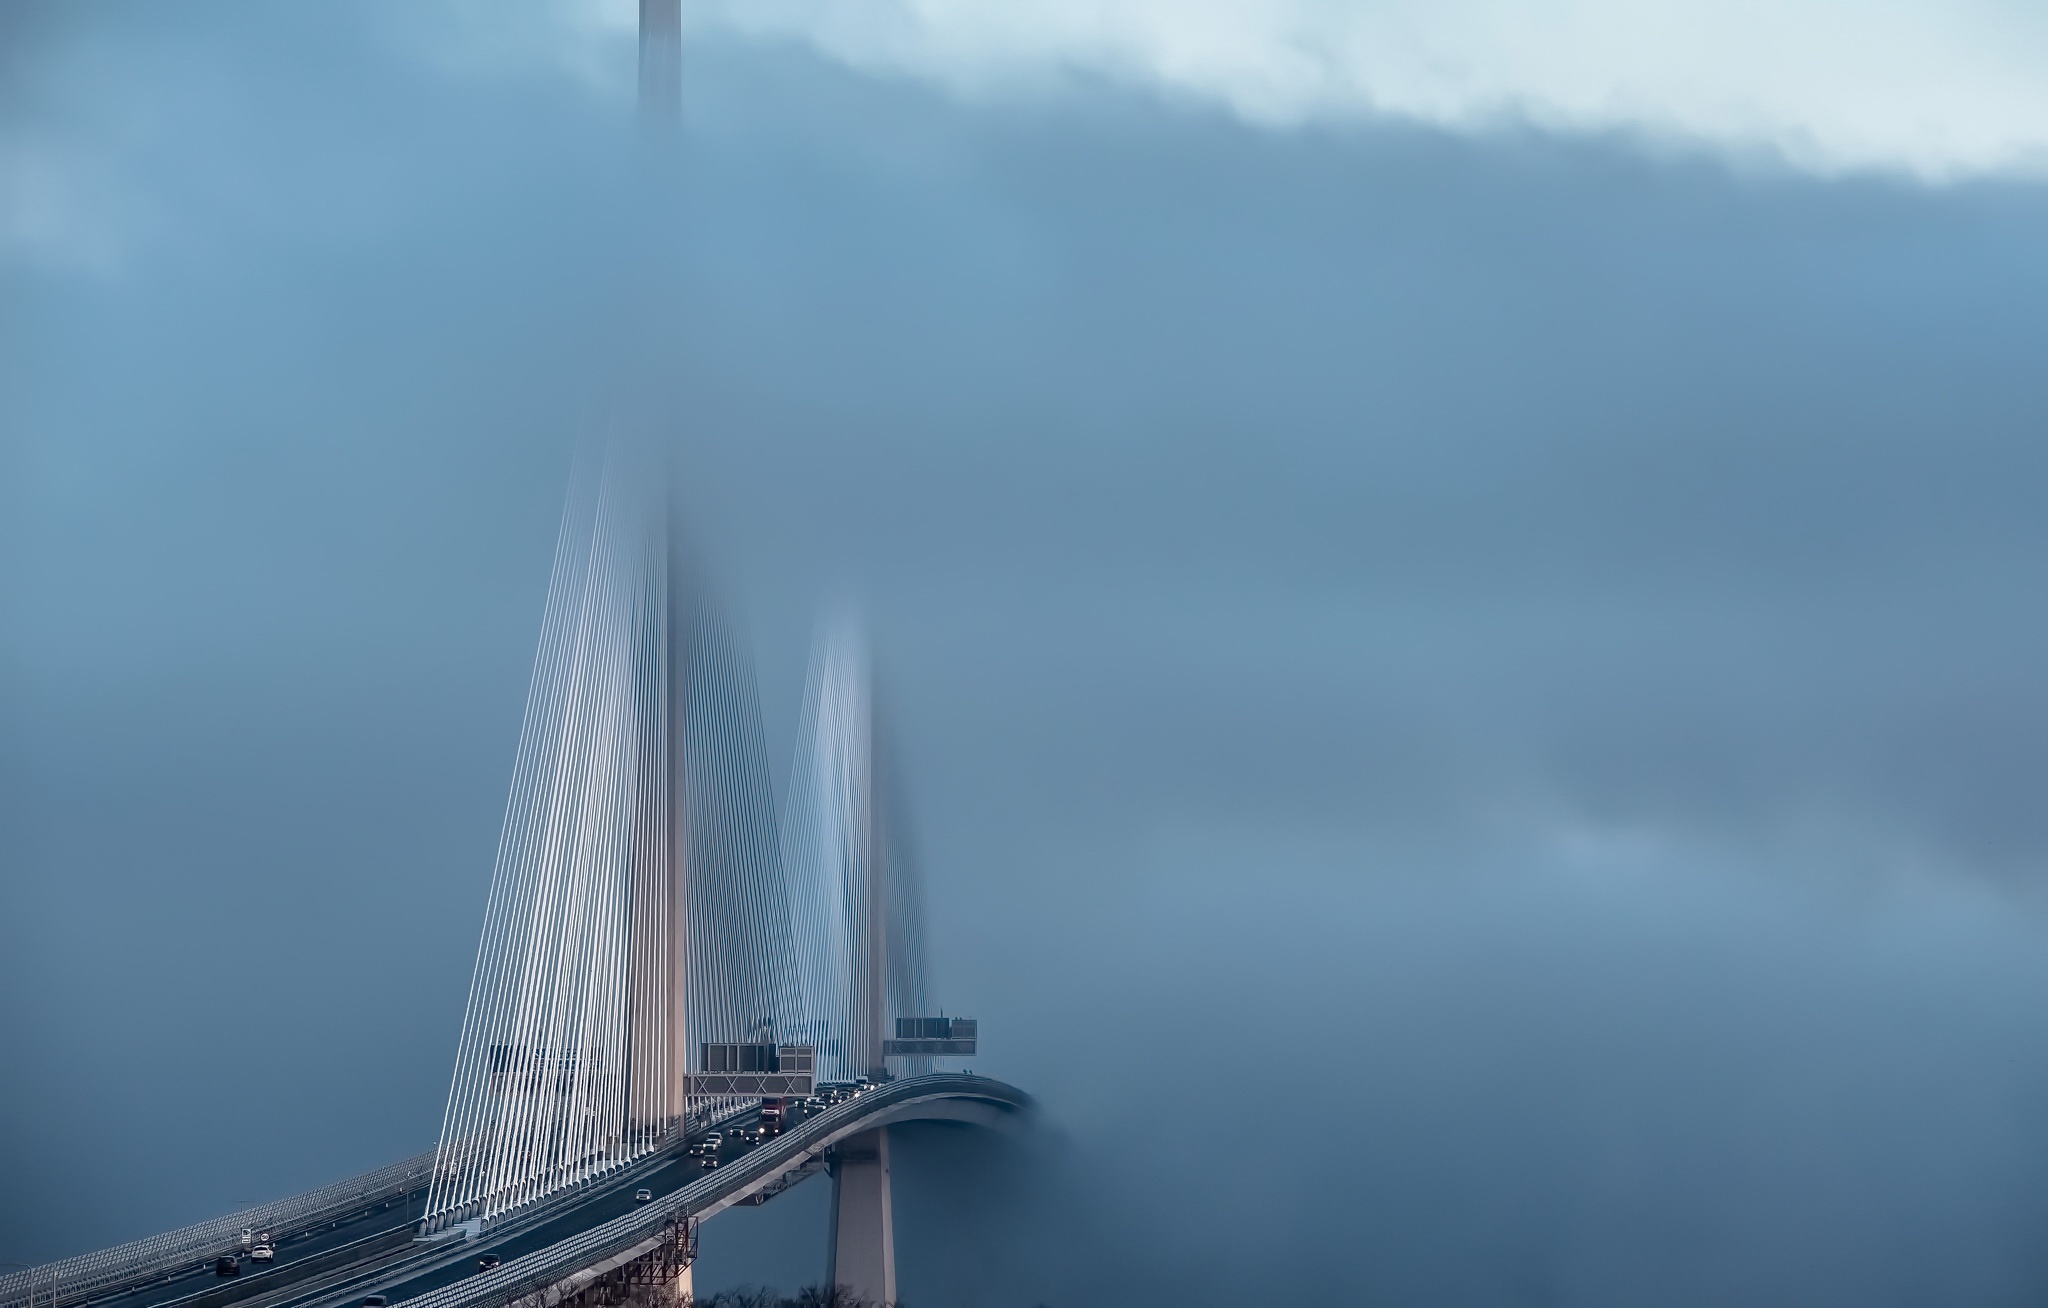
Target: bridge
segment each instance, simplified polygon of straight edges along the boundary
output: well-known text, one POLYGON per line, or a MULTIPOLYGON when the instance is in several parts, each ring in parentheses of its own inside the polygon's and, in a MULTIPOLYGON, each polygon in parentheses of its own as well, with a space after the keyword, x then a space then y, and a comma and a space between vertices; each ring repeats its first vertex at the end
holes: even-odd
POLYGON ((0 1277, 0 1308, 352 1308, 374 1295, 409 1308, 548 1308, 686 1299, 700 1224, 735 1205, 761 1203, 817 1175, 833 1186, 826 1281, 879 1304, 897 1300, 888 1126, 915 1119, 1013 1127, 1030 1112, 1029 1097, 1004 1083, 936 1065, 977 1051, 978 1026, 935 1014, 925 962, 922 905, 860 631, 845 622, 827 630, 812 658, 788 789, 776 802, 752 670, 675 527, 667 477, 657 463, 618 444, 586 452, 572 477, 441 1135, 435 1149, 338 1184, 191 1227, 0 1277))

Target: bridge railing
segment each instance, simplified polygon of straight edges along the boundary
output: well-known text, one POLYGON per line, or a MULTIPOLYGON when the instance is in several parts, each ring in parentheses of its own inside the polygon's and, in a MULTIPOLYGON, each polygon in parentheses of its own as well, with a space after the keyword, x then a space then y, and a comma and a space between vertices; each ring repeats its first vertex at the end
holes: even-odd
POLYGON ((86 1302, 105 1290, 171 1275, 209 1262, 239 1248, 243 1229, 267 1231, 280 1240, 340 1217, 403 1196, 422 1186, 430 1175, 435 1156, 432 1150, 326 1187, 169 1232, 0 1276, 0 1308, 61 1308, 86 1302))

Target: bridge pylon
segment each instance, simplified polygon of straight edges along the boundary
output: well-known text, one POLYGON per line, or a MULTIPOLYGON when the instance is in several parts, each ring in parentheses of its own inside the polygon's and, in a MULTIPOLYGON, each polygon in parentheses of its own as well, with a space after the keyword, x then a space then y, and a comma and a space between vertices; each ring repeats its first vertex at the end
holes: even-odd
MULTIPOLYGON (((617 440, 580 458, 568 498, 422 1233, 489 1225, 660 1152, 765 1098, 809 1094, 816 1085, 921 1076, 963 1042, 928 1035, 922 892, 858 623, 829 624, 811 664, 788 798, 778 813, 751 661, 715 602, 676 523, 673 477, 656 452, 617 440)), ((885 1138, 867 1144, 879 1171, 848 1162, 843 1263, 871 1296, 893 1287, 885 1138)))
POLYGON ((846 1139, 831 1155, 829 1166, 834 1183, 825 1284, 846 1289, 861 1300, 886 1305, 897 1303, 892 1204, 887 1126, 881 1126, 846 1139))

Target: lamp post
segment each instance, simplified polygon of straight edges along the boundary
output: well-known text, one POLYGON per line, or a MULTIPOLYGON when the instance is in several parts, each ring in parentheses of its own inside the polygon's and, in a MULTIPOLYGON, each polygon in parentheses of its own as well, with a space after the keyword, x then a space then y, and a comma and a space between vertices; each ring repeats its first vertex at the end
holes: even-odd
MULTIPOLYGON (((0 1268, 14 1267, 26 1270, 31 1270, 37 1265, 10 1261, 0 1262, 0 1268)), ((28 1287, 29 1296, 28 1301, 28 1308, 34 1308, 34 1289, 33 1278, 30 1277, 28 1287)), ((54 1271, 53 1273, 53 1287, 54 1285, 54 1271)))

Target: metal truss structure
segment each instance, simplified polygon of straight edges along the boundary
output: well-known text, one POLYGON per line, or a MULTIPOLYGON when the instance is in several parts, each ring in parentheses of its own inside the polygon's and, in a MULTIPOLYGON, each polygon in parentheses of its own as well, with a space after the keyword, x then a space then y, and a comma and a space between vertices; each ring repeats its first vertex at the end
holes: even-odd
POLYGON ((681 1304, 683 1297, 676 1292, 697 1257, 698 1239, 697 1224, 685 1209, 670 1214, 651 1250, 617 1266, 606 1269, 568 1293, 551 1294, 544 1290, 506 1299, 508 1308, 614 1308, 618 1305, 673 1303, 681 1304))
MULTIPOLYGON (((707 1045, 790 1042, 816 1046, 819 1080, 882 1074, 887 1023, 923 1012, 924 964, 920 893, 880 749, 867 659, 857 630, 843 624, 822 640, 811 670, 789 798, 778 817, 751 662, 710 599, 673 528, 664 476, 615 446, 581 461, 569 495, 425 1220, 427 1230, 494 1218, 657 1150, 693 1121, 738 1106, 694 1065, 707 1045)), ((912 1057, 901 1072, 929 1071, 929 1059, 912 1057)))

